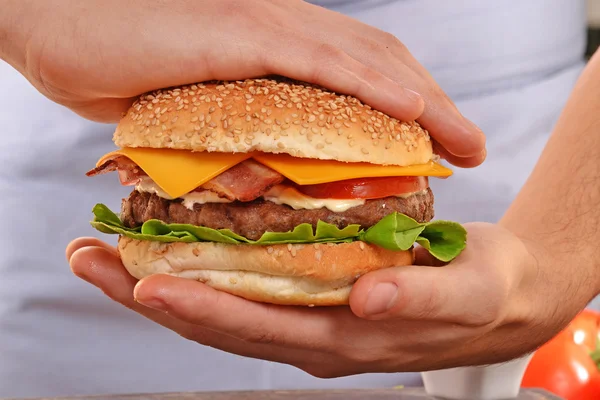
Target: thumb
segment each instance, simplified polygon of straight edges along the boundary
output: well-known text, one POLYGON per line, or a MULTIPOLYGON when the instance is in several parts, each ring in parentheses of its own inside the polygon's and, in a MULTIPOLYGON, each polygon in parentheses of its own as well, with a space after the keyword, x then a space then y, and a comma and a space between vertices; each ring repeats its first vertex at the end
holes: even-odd
POLYGON ((491 293, 497 292, 486 278, 457 263, 443 267, 411 266, 397 267, 375 271, 361 277, 354 285, 350 295, 350 306, 354 314, 362 318, 372 320, 399 319, 432 321, 455 323, 471 326, 479 326, 494 322, 496 315, 495 310, 501 301, 491 293))

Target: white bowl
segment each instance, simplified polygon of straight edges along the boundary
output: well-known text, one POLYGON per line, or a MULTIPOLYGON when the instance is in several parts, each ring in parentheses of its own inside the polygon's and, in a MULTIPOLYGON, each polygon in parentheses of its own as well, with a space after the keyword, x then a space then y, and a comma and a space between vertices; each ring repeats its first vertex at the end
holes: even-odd
POLYGON ((532 354, 525 357, 501 364, 473 367, 463 367, 444 370, 422 372, 422 378, 427 394, 445 399, 460 400, 466 399, 473 400, 499 400, 514 399, 518 397, 522 379, 532 354))

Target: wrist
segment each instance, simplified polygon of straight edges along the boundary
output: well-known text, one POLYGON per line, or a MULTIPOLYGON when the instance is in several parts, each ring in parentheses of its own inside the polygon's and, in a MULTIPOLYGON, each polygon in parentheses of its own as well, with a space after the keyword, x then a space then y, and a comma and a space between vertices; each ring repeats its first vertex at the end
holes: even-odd
POLYGON ((552 284, 548 289, 560 290, 560 286, 564 289, 564 293, 557 292, 553 295, 564 295, 568 298, 572 298, 574 302, 583 306, 600 294, 600 279, 598 258, 594 257, 594 250, 581 245, 577 238, 566 237, 566 232, 550 230, 540 225, 530 224, 524 224, 522 218, 517 218, 509 212, 498 224, 510 231, 521 240, 531 258, 537 264, 536 285, 544 286, 545 282, 552 284))

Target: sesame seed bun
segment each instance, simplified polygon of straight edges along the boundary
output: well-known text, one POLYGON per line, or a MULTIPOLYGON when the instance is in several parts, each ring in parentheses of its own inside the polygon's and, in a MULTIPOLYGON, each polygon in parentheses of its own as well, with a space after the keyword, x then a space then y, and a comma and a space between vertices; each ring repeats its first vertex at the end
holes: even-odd
POLYGON ((396 266, 411 265, 414 259, 412 250, 394 252, 361 242, 334 244, 278 245, 271 246, 231 245, 212 243, 166 243, 150 241, 141 241, 119 237, 118 250, 123 263, 130 274, 139 279, 155 274, 165 274, 200 281, 216 289, 256 301, 285 305, 333 306, 347 304, 351 287, 358 277, 373 270, 396 266))
POLYGON ((114 135, 114 141, 117 146, 181 149, 194 151, 227 152, 248 152, 285 153, 296 157, 405 166, 425 163, 432 159, 432 146, 428 133, 415 122, 401 122, 369 107, 353 97, 338 94, 307 84, 278 78, 278 79, 249 79, 244 81, 204 83, 156 91, 142 96, 136 100, 119 124, 114 135))

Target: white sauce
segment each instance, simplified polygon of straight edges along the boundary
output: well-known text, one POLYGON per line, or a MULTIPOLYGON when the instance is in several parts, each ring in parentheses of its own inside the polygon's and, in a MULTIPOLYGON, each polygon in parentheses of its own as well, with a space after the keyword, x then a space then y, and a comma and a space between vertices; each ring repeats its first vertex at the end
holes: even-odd
MULTIPOLYGON (((326 208, 331 211, 336 212, 343 212, 354 207, 364 205, 366 201, 365 199, 318 199, 307 196, 299 192, 295 188, 283 185, 276 185, 263 195, 264 199, 279 205, 287 205, 296 210, 303 209, 313 209, 326 208)), ((199 192, 191 192, 180 197, 184 206, 192 211, 195 204, 216 203, 230 203, 231 201, 211 191, 206 190, 199 192)), ((160 197, 171 200, 173 199, 149 178, 144 178, 136 185, 135 190, 139 192, 145 192, 155 194, 160 197)), ((424 193, 425 190, 419 192, 402 194, 397 196, 405 198, 417 193, 424 193)))
POLYGON ((295 188, 282 185, 277 185, 264 194, 263 198, 276 204, 285 204, 296 210, 303 209, 313 209, 326 208, 334 212, 343 212, 353 207, 359 206, 365 203, 364 199, 347 199, 342 200, 338 199, 318 199, 307 196, 297 191, 295 188))
POLYGON ((139 192, 144 192, 148 193, 155 194, 160 197, 171 200, 173 199, 156 184, 148 177, 142 177, 135 187, 135 190, 139 192))
MULTIPOLYGON (((182 200, 182 204, 187 208, 191 210, 193 209, 195 204, 216 203, 227 203, 232 202, 225 198, 220 197, 217 193, 207 190, 205 191, 188 193, 180 197, 182 200)), ((135 190, 139 192, 145 192, 155 194, 160 197, 171 200, 173 199, 149 178, 144 178, 136 185, 135 190)))

